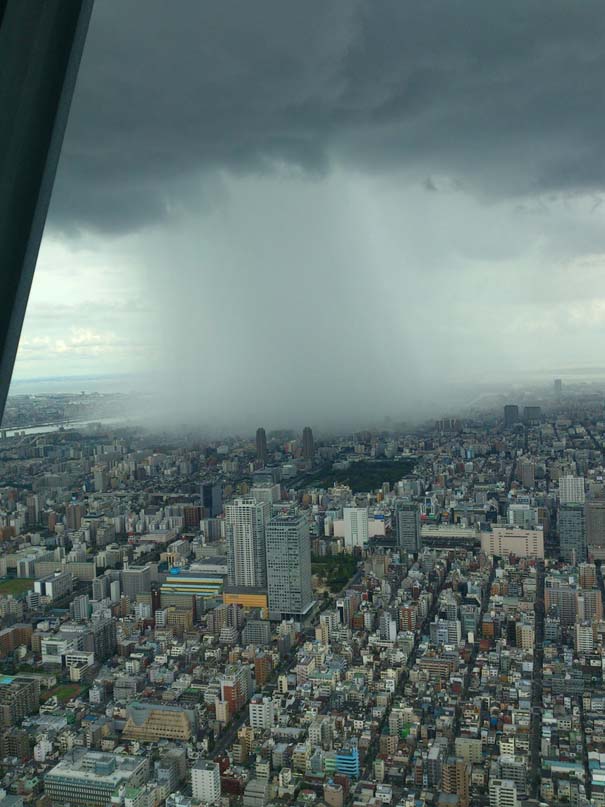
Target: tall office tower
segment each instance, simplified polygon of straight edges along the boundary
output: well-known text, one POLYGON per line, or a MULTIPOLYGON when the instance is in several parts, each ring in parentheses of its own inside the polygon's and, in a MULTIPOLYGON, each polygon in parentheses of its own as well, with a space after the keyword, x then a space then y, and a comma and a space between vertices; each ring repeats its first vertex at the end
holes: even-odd
POLYGON ((217 482, 203 482, 200 489, 201 503, 205 510, 205 517, 215 518, 220 515, 223 509, 222 494, 222 485, 217 482))
POLYGON ((588 550, 591 556, 598 560, 605 560, 605 499, 592 499, 586 502, 585 510, 586 512, 586 526, 588 550))
POLYGON ((40 497, 36 494, 31 494, 26 497, 27 514, 26 517, 28 526, 33 526, 39 523, 38 522, 40 517, 40 497))
POLYGON ((578 563, 586 561, 587 557, 586 522, 584 505, 577 503, 565 503, 560 506, 559 511, 560 556, 568 563, 574 561, 578 563))
POLYGON ((311 553, 309 531, 307 520, 302 514, 291 512, 277 515, 268 522, 266 533, 266 549, 269 610, 271 618, 280 619, 294 618, 300 620, 309 610, 313 601, 311 582, 311 553))
POLYGON ((225 505, 225 529, 228 552, 228 583, 233 586, 265 588, 267 583, 266 560, 265 533, 271 507, 267 502, 258 502, 251 498, 238 498, 225 505))
POLYGON ((561 505, 570 503, 583 504, 585 501, 585 496, 584 477, 578 477, 571 475, 564 475, 559 478, 559 497, 561 505))
POLYGON ((554 393, 557 398, 561 398, 563 388, 561 379, 555 379, 554 382, 554 393))
POLYGON ((303 439, 303 457, 305 460, 312 461, 314 457, 314 444, 313 433, 311 427, 306 426, 303 430, 302 441, 303 439))
POLYGON ((504 406, 504 428, 510 428, 514 425, 519 422, 519 408, 517 405, 513 405, 509 404, 504 406))
POLYGON ((267 456, 267 442, 265 429, 263 427, 259 427, 256 432, 256 451, 257 459, 265 463, 267 456))
POLYGON ((220 801, 221 795, 221 785, 220 768, 217 762, 205 760, 200 757, 196 761, 191 769, 191 778, 192 792, 194 799, 201 801, 204 805, 215 805, 220 801))
POLYGON ((542 413, 541 407, 537 405, 530 405, 524 407, 523 414, 523 418, 526 423, 533 423, 537 422, 541 419, 542 413))
POLYGON ((395 530, 398 547, 405 552, 414 554, 420 552, 422 548, 420 517, 419 507, 413 502, 398 500, 395 504, 395 530))
POLYGON ((344 529, 345 547, 352 549, 356 547, 361 547, 368 542, 368 507, 346 507, 343 509, 344 523, 344 529))
POLYGON ((128 597, 132 603, 136 598, 137 594, 144 593, 149 593, 151 584, 151 570, 149 565, 142 566, 130 565, 121 570, 121 581, 122 593, 128 597))

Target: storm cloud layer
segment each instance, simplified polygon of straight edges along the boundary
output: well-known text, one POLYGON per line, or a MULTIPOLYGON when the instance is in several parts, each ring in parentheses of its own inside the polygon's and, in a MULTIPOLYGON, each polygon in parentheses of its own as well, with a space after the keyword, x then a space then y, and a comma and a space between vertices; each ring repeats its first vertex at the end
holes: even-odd
POLYGON ((281 421, 395 414, 436 401, 443 378, 460 384, 538 368, 585 365, 602 356, 605 295, 602 191, 605 184, 604 129, 605 8, 601 2, 404 2, 193 0, 97 0, 73 104, 17 373, 40 373, 44 360, 50 372, 146 370, 161 388, 179 389, 179 406, 203 416, 250 422, 266 417, 281 421))

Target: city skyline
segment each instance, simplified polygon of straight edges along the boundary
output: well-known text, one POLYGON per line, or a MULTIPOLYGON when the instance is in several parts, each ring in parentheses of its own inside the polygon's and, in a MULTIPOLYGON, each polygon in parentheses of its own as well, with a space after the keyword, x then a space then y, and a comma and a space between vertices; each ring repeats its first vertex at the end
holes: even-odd
POLYGON ((442 417, 422 425, 316 436, 314 425, 276 432, 267 424, 227 438, 157 432, 113 419, 87 424, 91 405, 116 397, 83 394, 10 398, 7 413, 12 424, 41 423, 31 429, 3 429, 0 435, 0 533, 4 550, 0 559, 0 700, 4 724, 0 745, 13 758, 4 778, 17 807, 33 770, 51 807, 65 807, 77 795, 89 807, 151 803, 179 807, 212 804, 307 804, 311 790, 322 807, 352 804, 440 807, 519 807, 529 799, 586 807, 605 798, 602 736, 605 642, 603 561, 605 557, 605 393, 552 381, 542 400, 511 396, 472 417, 442 417))
POLYGON ((0 164, 6 268, 0 470, 0 807, 605 807, 605 231, 602 78, 605 61, 605 6, 595 0, 511 0, 507 3, 373 0, 182 0, 169 6, 164 0, 0 0, 3 116, 8 135, 0 164), (43 222, 45 231, 9 394, 7 388, 43 222))

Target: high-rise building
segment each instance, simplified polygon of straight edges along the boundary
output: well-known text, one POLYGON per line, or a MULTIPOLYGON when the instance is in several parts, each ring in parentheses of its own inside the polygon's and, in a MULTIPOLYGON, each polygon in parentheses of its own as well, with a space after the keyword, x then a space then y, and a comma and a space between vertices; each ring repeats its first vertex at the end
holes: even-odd
POLYGON ((303 430, 302 440, 303 458, 308 461, 312 461, 314 458, 314 444, 313 433, 311 427, 307 426, 303 430))
POLYGON ((92 596, 93 600, 101 600, 109 596, 110 590, 110 577, 103 575, 99 577, 96 577, 92 582, 92 596))
POLYGON ((201 503, 204 508, 206 517, 214 518, 220 515, 223 509, 222 494, 222 485, 217 482, 203 482, 200 489, 201 503))
POLYGON ((266 554, 269 610, 272 618, 300 618, 309 611, 313 601, 311 583, 311 555, 308 525, 304 515, 296 513, 287 513, 278 515, 269 521, 266 531, 266 554))
POLYGON ((221 694, 221 700, 229 702, 229 714, 234 715, 246 704, 252 693, 252 676, 249 666, 241 664, 228 665, 220 678, 221 694))
POLYGON ((113 604, 120 600, 121 592, 121 584, 120 580, 112 580, 110 584, 110 598, 113 604))
POLYGON ((470 799, 471 773, 472 768, 470 764, 460 757, 449 757, 443 766, 442 771, 442 788, 445 793, 458 795, 458 803, 459 807, 469 807, 470 799))
POLYGON ((584 477, 578 477, 571 475, 562 475, 559 479, 559 497, 561 504, 573 503, 582 504, 585 502, 585 482, 584 477))
POLYGON ((408 501, 400 500, 395 503, 394 517, 395 521, 395 531, 397 539, 397 545, 403 552, 414 554, 420 552, 422 548, 421 534, 420 513, 419 508, 415 503, 408 501))
POLYGON ((219 802, 221 795, 221 787, 220 768, 218 763, 200 758, 198 758, 193 766, 191 770, 191 781, 193 798, 200 801, 205 805, 213 805, 219 802))
POLYGON ((582 588, 587 589, 591 589, 597 587, 597 578, 596 567, 594 563, 581 563, 579 566, 579 583, 582 588))
MULTIPOLYGON (((171 748, 163 753, 159 760, 154 761, 154 766, 153 779, 168 793, 173 793, 186 779, 188 774, 186 749, 182 748, 171 748)), ((125 807, 134 807, 138 803, 133 800, 130 804, 126 798, 125 803, 125 807)))
POLYGON ((572 625, 576 622, 578 610, 578 593, 576 587, 571 584, 569 577, 563 577, 559 575, 552 574, 547 576, 545 580, 545 603, 546 613, 555 614, 560 621, 560 625, 566 627, 572 625))
POLYGON ((530 405, 524 407, 523 412, 523 418, 526 423, 533 423, 537 422, 541 419, 542 413, 541 407, 537 405, 530 405))
POLYGON ((251 498, 238 498, 225 505, 225 530, 228 552, 228 581, 230 586, 266 588, 267 582, 265 533, 270 514, 270 505, 266 502, 258 502, 251 498))
POLYGON ((254 729, 260 730, 269 729, 273 726, 274 720, 274 706, 272 698, 259 694, 255 694, 251 699, 249 705, 249 718, 250 726, 254 729))
POLYGON ((256 453, 257 459, 264 463, 267 458, 267 441, 265 429, 263 427, 259 427, 256 432, 256 453))
POLYGON ((489 807, 518 807, 517 786, 512 780, 492 778, 489 784, 489 807))
POLYGON ((40 594, 47 597, 52 601, 62 598, 71 593, 73 586, 73 575, 69 572, 61 572, 57 571, 52 574, 35 581, 34 586, 34 590, 40 594))
POLYGON ((581 653, 593 652, 594 647, 594 632, 592 622, 577 622, 574 627, 575 631, 574 642, 576 652, 581 653))
POLYGON ((267 653, 261 652, 256 654, 254 660, 255 681, 257 688, 263 687, 270 677, 273 669, 272 657, 267 653))
POLYGON ((517 472, 519 480, 524 488, 529 489, 533 488, 535 485, 535 463, 527 457, 521 457, 517 464, 517 472))
POLYGON ((384 611, 380 616, 379 621, 379 633, 382 640, 396 642, 398 629, 397 626, 397 622, 388 611, 384 611))
POLYGON ((504 428, 510 428, 519 422, 519 406, 510 404, 504 406, 504 428))
POLYGON ((565 503, 560 506, 559 514, 560 555, 566 562, 584 562, 587 558, 586 522, 584 505, 577 503, 565 503))
POLYGON ((117 642, 116 637, 116 621, 111 617, 106 617, 101 613, 92 613, 90 624, 90 628, 92 632, 92 647, 95 657, 99 661, 104 661, 112 655, 115 651, 117 642))
POLYGON ((97 465, 93 468, 94 482, 94 488, 96 492, 101 493, 105 492, 108 488, 109 484, 109 478, 107 470, 104 466, 97 465))
POLYGON ((87 621, 90 613, 90 600, 88 595, 84 594, 75 597, 70 604, 70 611, 72 618, 77 621, 87 621))
POLYGON ((26 716, 39 709, 40 685, 38 678, 30 678, 26 675, 16 677, 0 687, 0 726, 4 727, 18 724, 26 716))
POLYGON ((345 546, 351 549, 358 547, 363 547, 368 541, 368 507, 346 507, 343 509, 344 525, 344 532, 345 546))
POLYGON ((554 394, 557 398, 561 398, 563 388, 562 381, 562 380, 558 378, 554 380, 554 394))
POLYGON ((592 499, 586 502, 585 513, 586 511, 586 526, 588 550, 591 556, 598 560, 605 560, 605 499, 592 499))
POLYGON ((576 597, 576 613, 578 621, 601 621, 603 617, 603 610, 601 593, 599 588, 586 588, 577 592, 576 597))
POLYGON ((84 514, 84 507, 80 504, 72 503, 67 505, 66 510, 66 525, 68 530, 76 530, 80 529, 82 518, 84 514))
POLYGON ((460 620, 454 619, 437 619, 430 624, 429 628, 431 640, 436 644, 448 644, 457 645, 460 643, 462 634, 461 629, 461 624, 460 620))
POLYGON ((122 569, 121 576, 122 593, 128 597, 132 603, 136 598, 137 594, 149 593, 151 584, 151 570, 149 565, 142 566, 130 565, 122 569))

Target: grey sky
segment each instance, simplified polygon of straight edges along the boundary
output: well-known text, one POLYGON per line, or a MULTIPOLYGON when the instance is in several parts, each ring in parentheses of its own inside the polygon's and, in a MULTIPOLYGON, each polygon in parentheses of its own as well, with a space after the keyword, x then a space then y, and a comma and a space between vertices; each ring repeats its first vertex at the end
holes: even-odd
POLYGON ((394 414, 438 397, 441 383, 514 376, 519 371, 601 364, 605 340, 604 124, 605 8, 600 2, 374 2, 181 0, 169 9, 163 0, 97 0, 82 66, 16 371, 17 376, 146 371, 156 386, 178 391, 170 407, 238 421, 245 417, 281 421, 394 414))

